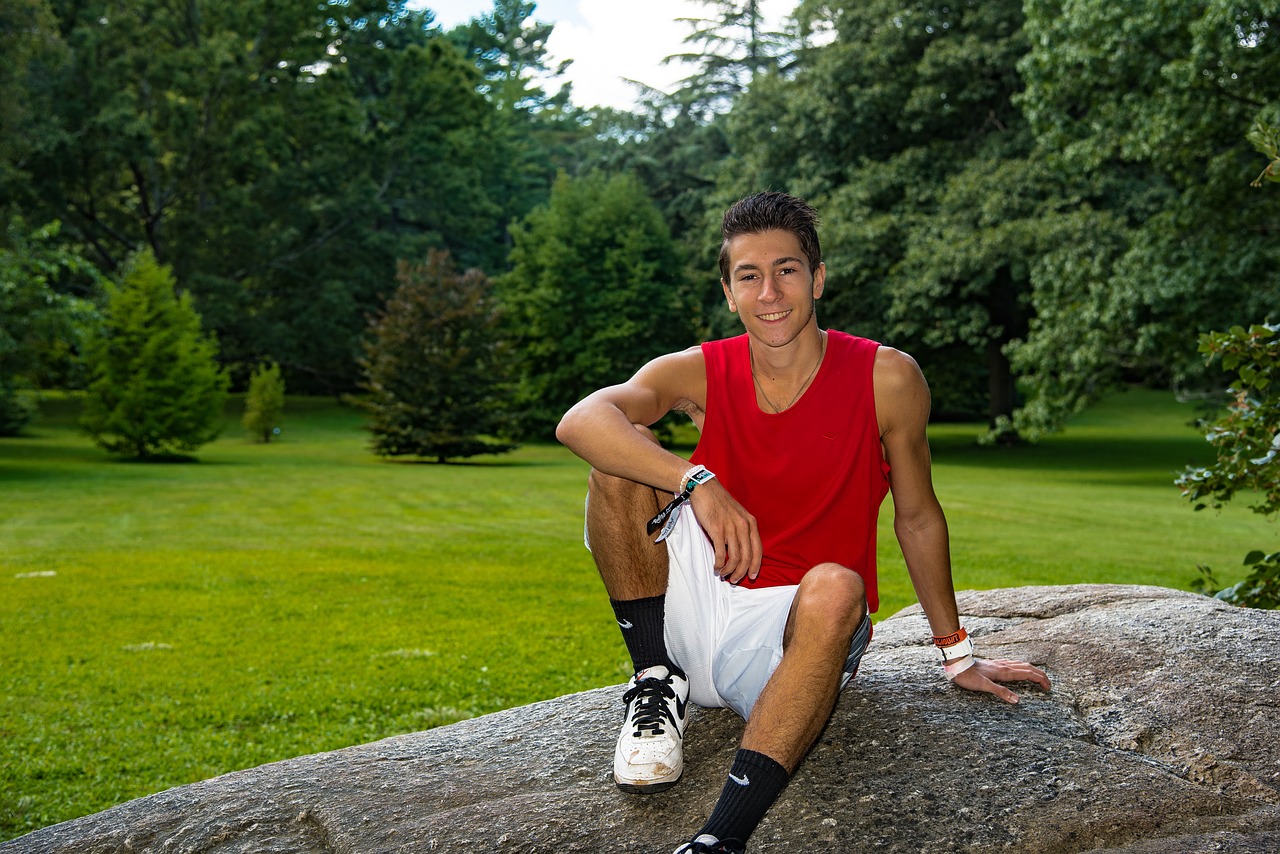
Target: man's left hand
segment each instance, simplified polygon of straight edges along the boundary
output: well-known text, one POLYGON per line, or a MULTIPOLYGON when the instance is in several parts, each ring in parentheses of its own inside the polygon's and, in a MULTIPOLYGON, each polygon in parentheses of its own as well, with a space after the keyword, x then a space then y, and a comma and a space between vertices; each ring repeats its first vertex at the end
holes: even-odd
POLYGON ((1050 690, 1050 682, 1044 671, 1026 662, 1000 659, 976 659, 974 665, 957 675, 953 681, 958 685, 972 691, 991 693, 1008 703, 1015 704, 1020 700, 1016 693, 999 683, 1025 681, 1037 683, 1045 690, 1050 690))

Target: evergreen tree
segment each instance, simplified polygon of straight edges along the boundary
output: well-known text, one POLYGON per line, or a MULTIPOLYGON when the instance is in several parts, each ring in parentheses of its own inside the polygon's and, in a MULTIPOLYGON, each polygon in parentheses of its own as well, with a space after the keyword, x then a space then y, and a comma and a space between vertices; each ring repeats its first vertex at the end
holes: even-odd
POLYGON ((242 423, 249 434, 264 443, 269 443, 274 435, 278 435, 285 401, 285 386, 279 365, 274 363, 260 365, 251 376, 247 392, 242 423))
MULTIPOLYGON (((595 173, 581 178, 559 177, 548 202, 513 228, 512 270, 500 280, 501 295, 509 313, 520 372, 518 397, 524 430, 536 435, 550 435, 563 412, 585 395, 598 388, 623 381, 649 358, 694 344, 698 303, 682 272, 682 260, 663 219, 637 179, 629 174, 610 178, 595 173)), ((719 289, 713 276, 708 276, 705 287, 719 289)))
POLYGON ((129 262, 120 286, 107 285, 108 299, 102 332, 89 345, 88 359, 92 378, 87 394, 81 424, 94 441, 109 452, 143 459, 189 453, 215 438, 221 430, 228 379, 216 362, 216 340, 202 333, 200 319, 187 294, 177 295, 172 270, 159 264, 149 250, 141 251, 129 262))
POLYGON ((731 106, 735 98, 750 88, 757 76, 770 69, 785 69, 793 63, 802 45, 799 39, 788 33, 766 30, 761 1, 752 0, 699 0, 702 6, 709 7, 707 16, 678 19, 692 26, 693 31, 683 40, 694 49, 689 52, 666 57, 665 62, 679 61, 695 65, 697 70, 682 81, 677 97, 696 113, 725 111, 731 106))
POLYGON ((512 451, 507 381, 508 356, 499 336, 500 316, 488 278, 476 268, 459 275, 447 252, 433 251, 425 264, 400 263, 397 276, 398 286, 374 322, 360 364, 364 374, 361 386, 369 395, 355 401, 372 415, 373 450, 379 455, 433 458, 438 461, 512 451))

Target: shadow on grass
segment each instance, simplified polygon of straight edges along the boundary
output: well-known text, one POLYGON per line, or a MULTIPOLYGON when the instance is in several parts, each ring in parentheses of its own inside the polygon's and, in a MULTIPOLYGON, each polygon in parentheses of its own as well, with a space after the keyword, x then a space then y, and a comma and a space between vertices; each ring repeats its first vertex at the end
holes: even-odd
MULTIPOLYGON (((1163 469, 1175 474, 1189 465, 1203 465, 1212 461, 1212 449, 1199 437, 1155 437, 1151 438, 1120 436, 1094 437, 1056 437, 1039 444, 1008 447, 981 446, 958 436, 946 436, 929 440, 935 461, 952 466, 1017 471, 1040 470, 1051 472, 1087 471, 1120 474, 1124 472, 1143 472, 1142 484, 1150 482, 1151 472, 1163 469)), ((1108 476, 1106 483, 1116 483, 1121 481, 1108 476)))
POLYGON ((378 461, 391 464, 414 467, 428 467, 435 466, 451 468, 511 468, 515 469, 547 467, 559 465, 560 463, 548 460, 512 459, 497 458, 478 460, 473 459, 440 461, 433 459, 393 459, 383 458, 378 461))

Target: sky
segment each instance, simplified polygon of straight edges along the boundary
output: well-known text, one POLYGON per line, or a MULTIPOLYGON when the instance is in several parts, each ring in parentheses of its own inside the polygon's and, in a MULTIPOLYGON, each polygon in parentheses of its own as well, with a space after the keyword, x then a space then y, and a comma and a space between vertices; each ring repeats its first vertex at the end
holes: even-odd
MULTIPOLYGON (((557 24, 547 45, 553 65, 565 59, 575 60, 564 77, 572 82, 572 102, 583 107, 600 105, 628 109, 635 105, 635 89, 623 81, 626 77, 670 93, 676 82, 691 73, 692 67, 680 63, 662 64, 663 57, 687 50, 682 43, 691 30, 689 24, 676 22, 679 17, 702 17, 709 8, 692 0, 538 0, 532 19, 557 24)), ((409 6, 433 10, 438 24, 446 29, 492 10, 492 0, 417 0, 409 6)), ((783 19, 793 11, 799 0, 762 0, 766 28, 780 28, 783 19)))

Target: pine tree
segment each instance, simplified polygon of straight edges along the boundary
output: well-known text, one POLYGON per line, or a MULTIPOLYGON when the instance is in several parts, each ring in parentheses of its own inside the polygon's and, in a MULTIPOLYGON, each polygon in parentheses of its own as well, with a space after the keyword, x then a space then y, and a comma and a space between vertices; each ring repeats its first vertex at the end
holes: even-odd
POLYGON ((143 459, 188 454, 219 435, 229 379, 216 362, 217 342, 201 332, 201 321, 187 294, 177 295, 172 270, 159 264, 148 249, 131 259, 119 286, 109 285, 103 331, 89 344, 88 359, 92 379, 87 393, 81 425, 99 446, 112 453, 143 459))
POLYGON ((285 386, 278 363, 262 364, 251 375, 245 403, 245 410, 242 421, 244 427, 249 434, 264 443, 269 443, 274 435, 278 435, 285 401, 285 386))
POLYGON ((399 263, 398 286, 374 322, 360 363, 364 376, 360 386, 369 394, 356 402, 372 415, 373 450, 379 455, 433 458, 439 463, 458 458, 507 452, 517 446, 509 441, 511 420, 508 410, 507 351, 498 334, 500 315, 487 277, 477 268, 459 274, 447 252, 433 251, 426 264, 399 263))

